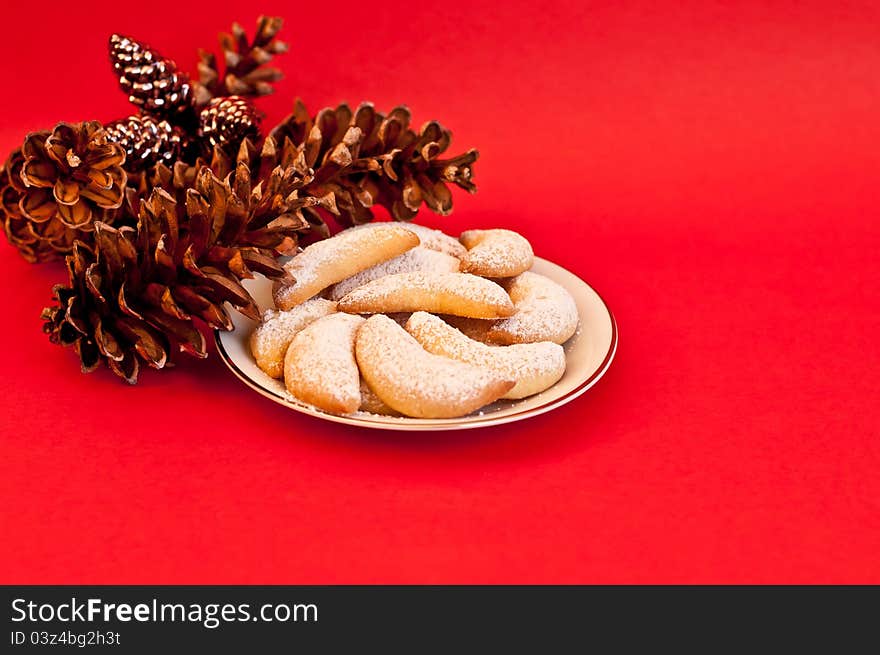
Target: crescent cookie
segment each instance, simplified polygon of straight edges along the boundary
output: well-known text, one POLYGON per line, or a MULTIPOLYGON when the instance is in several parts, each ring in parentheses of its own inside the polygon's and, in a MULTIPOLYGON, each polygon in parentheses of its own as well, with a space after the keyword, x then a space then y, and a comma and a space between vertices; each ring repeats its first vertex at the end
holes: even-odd
POLYGON ((280 379, 283 375, 284 357, 289 345, 296 334, 312 322, 336 311, 336 303, 322 298, 315 298, 286 311, 267 310, 263 316, 262 322, 250 336, 249 345, 258 367, 271 377, 280 379))
POLYGON ((491 281, 474 275, 459 273, 414 272, 384 276, 354 290, 338 301, 338 310, 353 313, 377 313, 425 311, 477 318, 497 318, 511 316, 515 311, 512 301, 503 288, 491 281))
POLYGON ((284 376, 287 389, 294 397, 330 413, 347 414, 356 411, 361 403, 360 376, 354 354, 354 343, 359 328, 365 323, 365 319, 356 315, 336 313, 318 319, 295 335, 288 348, 284 362, 284 376))
POLYGON ((468 363, 489 370, 495 371, 504 378, 516 380, 516 385, 505 394, 504 398, 517 399, 532 395, 549 388, 562 377, 566 365, 564 351, 560 345, 550 342, 545 342, 504 346, 489 346, 469 338, 436 316, 423 312, 415 312, 407 322, 406 329, 428 352, 468 363))
POLYGON ((290 260, 284 267, 293 278, 294 282, 277 286, 274 290, 273 297, 278 309, 289 309, 316 295, 327 287, 375 265, 393 258, 418 245, 420 240, 413 232, 397 225, 386 224, 367 231, 345 231, 336 236, 310 245, 290 260))
POLYGON ((471 230, 463 232, 460 237, 460 241, 469 250, 462 260, 462 271, 488 277, 502 278, 515 276, 531 268, 534 260, 533 250, 527 239, 515 232, 504 229, 491 229, 487 230, 471 230))
MULTIPOLYGON (((439 230, 430 228, 422 225, 406 222, 395 223, 413 232, 418 236, 423 247, 461 259, 467 252, 466 248, 455 238, 439 230)), ((378 222, 380 223, 369 223, 352 227, 345 231, 369 230, 389 223, 378 222)))
POLYGON ((514 316, 496 322, 488 329, 487 336, 488 341, 499 344, 530 343, 542 341, 551 341, 558 344, 564 343, 576 332, 578 324, 578 311, 574 300, 567 290, 549 278, 532 272, 526 272, 504 283, 517 311, 514 316))
POLYGON ((510 280, 501 281, 508 291, 517 311, 512 317, 491 321, 460 317, 451 315, 444 316, 444 320, 470 338, 487 343, 505 345, 546 341, 562 344, 576 332, 578 324, 578 311, 573 298, 563 287, 546 277, 530 272, 525 272, 510 280))
POLYGON ((338 300, 354 289, 381 277, 394 274, 419 271, 440 272, 458 272, 460 267, 460 261, 452 256, 436 250, 432 250, 420 245, 394 258, 362 271, 334 285, 327 290, 326 297, 332 300, 338 300))
POLYGON ((362 374, 368 385, 383 402, 400 413, 417 418, 448 418, 465 415, 499 398, 512 389, 516 381, 508 379, 494 371, 429 353, 411 336, 393 320, 383 315, 374 315, 363 324, 356 339, 356 358, 362 374))

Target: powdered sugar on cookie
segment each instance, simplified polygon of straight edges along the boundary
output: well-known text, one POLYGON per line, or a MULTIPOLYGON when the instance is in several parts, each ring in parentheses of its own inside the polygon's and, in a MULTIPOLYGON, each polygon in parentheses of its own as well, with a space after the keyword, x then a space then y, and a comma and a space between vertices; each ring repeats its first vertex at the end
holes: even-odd
POLYGON ((359 371, 354 355, 354 343, 359 328, 365 323, 365 319, 354 315, 337 313, 329 315, 315 321, 296 335, 288 348, 284 364, 284 376, 287 390, 298 399, 331 413, 344 414, 356 411, 361 404, 359 371))
POLYGON ((429 352, 465 362, 485 369, 494 370, 504 377, 518 381, 516 386, 505 394, 504 398, 522 398, 540 392, 557 382, 565 371, 565 355, 561 346, 551 342, 545 342, 504 346, 489 346, 469 338, 436 316, 423 312, 415 312, 406 324, 406 330, 429 352))
POLYGON ((400 416, 400 413, 392 409, 381 400, 372 390, 362 377, 360 386, 361 400, 359 411, 382 416, 400 416))
POLYGON ((353 313, 373 313, 427 311, 434 313, 443 313, 480 318, 494 318, 510 316, 515 312, 514 307, 507 293, 500 286, 489 280, 469 274, 416 272, 384 276, 354 290, 339 300, 338 309, 353 313))
POLYGON ((258 367, 273 378, 280 378, 283 373, 283 362, 286 351, 291 341, 298 332, 314 321, 336 311, 336 303, 322 298, 315 298, 287 311, 268 310, 263 314, 262 322, 252 333, 249 342, 258 367))
POLYGON ((418 245, 419 239, 414 233, 395 224, 384 224, 366 232, 346 231, 334 237, 311 244, 284 266, 294 279, 294 283, 278 286, 274 291, 273 295, 277 308, 289 309, 314 296, 330 285, 337 283, 359 272, 395 257, 418 245))
MULTIPOLYGON (((418 236, 423 247, 461 259, 467 252, 466 248, 455 238, 439 230, 417 224, 404 222, 392 223, 406 228, 418 236)), ((344 232, 374 229, 379 226, 390 224, 384 221, 377 223, 368 223, 350 228, 344 232)))
POLYGON ((578 324, 578 314, 577 307, 571 295, 560 285, 546 277, 532 272, 526 272, 504 283, 517 311, 514 316, 492 323, 486 333, 486 340, 499 344, 531 343, 541 341, 551 341, 560 345, 568 340, 576 331, 578 324))
POLYGON ((512 388, 516 382, 504 378, 494 371, 429 353, 410 335, 392 320, 382 315, 374 315, 360 328, 356 343, 356 358, 362 374, 368 385, 385 404, 408 416, 424 418, 444 418, 465 415, 497 399, 512 388))
POLYGON ((439 251, 430 249, 420 245, 392 259, 360 272, 330 287, 325 293, 326 297, 332 300, 339 300, 351 291, 372 281, 388 275, 420 271, 429 272, 458 272, 461 262, 456 258, 439 251))
POLYGON ((462 260, 462 271, 488 277, 499 278, 515 276, 531 268, 534 260, 533 250, 527 239, 514 231, 503 229, 491 229, 487 230, 470 230, 461 234, 460 241, 469 250, 462 260))

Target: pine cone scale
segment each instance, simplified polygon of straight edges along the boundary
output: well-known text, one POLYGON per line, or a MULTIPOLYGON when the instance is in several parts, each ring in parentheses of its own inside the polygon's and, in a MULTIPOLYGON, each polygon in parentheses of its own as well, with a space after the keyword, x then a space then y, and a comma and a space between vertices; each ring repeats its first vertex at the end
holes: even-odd
POLYGON ((160 369, 164 367, 168 360, 169 345, 160 332, 144 323, 139 323, 123 316, 117 316, 114 320, 114 328, 124 339, 133 344, 137 354, 153 368, 160 369))
POLYGON ((67 301, 64 313, 64 317, 68 324, 81 335, 86 336, 89 332, 89 327, 83 315, 78 296, 71 296, 67 301))
POLYGON ((52 193, 46 190, 42 189, 30 193, 20 199, 19 204, 20 210, 26 218, 35 223, 44 223, 50 220, 56 216, 56 204, 52 193))
POLYGON ((86 180, 89 185, 94 188, 109 189, 114 185, 114 179, 106 170, 93 169, 89 169, 85 175, 86 180))
POLYGON ((68 205, 75 205, 79 200, 79 184, 74 180, 66 180, 59 178, 55 183, 53 189, 53 194, 55 199, 59 204, 68 205))
MULTIPOLYGON (((48 131, 32 132, 26 136, 21 149, 21 157, 25 160, 38 160, 43 159, 46 155, 46 141, 51 133, 48 131)), ((64 164, 60 160, 58 164, 64 164)))
POLYGON ((65 226, 71 229, 78 229, 91 223, 93 219, 93 214, 91 209, 87 203, 79 199, 73 205, 57 204, 57 215, 65 226))
POLYGON ((177 343, 180 350, 198 358, 207 358, 206 342, 201 332, 190 322, 168 316, 158 311, 150 310, 144 312, 144 319, 149 324, 172 337, 177 343))
POLYGON ((104 209, 116 209, 121 206, 124 198, 124 193, 122 187, 114 182, 108 187, 104 187, 96 185, 91 185, 80 189, 79 194, 81 197, 91 201, 98 207, 104 209))
POLYGON ((87 268, 83 274, 86 288, 92 296, 97 305, 102 308, 106 308, 108 302, 101 293, 101 289, 103 280, 98 270, 97 263, 93 263, 87 268))
POLYGON ((29 157, 25 162, 21 172, 22 178, 27 186, 31 187, 46 188, 51 188, 55 186, 55 176, 58 169, 50 162, 45 160, 41 161, 29 157))
POLYGON ((230 331, 233 327, 232 322, 222 306, 213 303, 202 296, 190 287, 181 285, 174 288, 172 292, 177 302, 185 307, 190 314, 199 318, 212 328, 230 331))
POLYGON ((110 331, 105 331, 100 318, 95 316, 91 319, 93 330, 94 338, 100 353, 106 358, 118 362, 123 360, 125 353, 116 339, 110 331))
POLYGON ((261 274, 267 277, 279 278, 285 275, 285 270, 278 262, 276 258, 256 251, 244 249, 239 252, 246 266, 251 270, 261 274))
POLYGON ((111 143, 107 144, 91 150, 87 162, 90 169, 101 170, 120 167, 125 161, 125 151, 111 143))
MULTIPOLYGON (((136 384, 139 372, 139 366, 137 358, 132 355, 127 353, 123 360, 119 362, 112 360, 107 360, 110 368, 121 378, 132 385, 136 384)), ((100 362, 95 363, 96 368, 100 362)))
MULTIPOLYGON (((80 357, 81 365, 81 369, 83 373, 89 373, 95 370, 99 365, 101 361, 101 354, 95 343, 82 337, 75 342, 75 347, 80 357)), ((126 381, 130 381, 130 377, 126 377, 126 381)), ((112 360, 109 361, 113 364, 112 360)))

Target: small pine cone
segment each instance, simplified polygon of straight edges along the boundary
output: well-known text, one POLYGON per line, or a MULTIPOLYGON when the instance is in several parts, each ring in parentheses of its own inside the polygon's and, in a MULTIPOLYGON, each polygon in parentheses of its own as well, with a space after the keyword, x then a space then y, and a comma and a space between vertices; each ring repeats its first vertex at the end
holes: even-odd
POLYGON ((199 115, 199 135, 209 147, 219 146, 228 152, 235 152, 245 138, 256 140, 259 136, 260 115, 250 102, 238 95, 212 99, 199 115))
POLYGON ((113 34, 109 40, 110 59, 122 90, 129 95, 129 101, 148 113, 167 118, 188 110, 192 103, 192 89, 188 77, 183 73, 178 71, 175 62, 160 55, 148 46, 129 37, 113 34))
POLYGON ((218 59, 214 54, 203 50, 199 50, 198 81, 193 81, 194 94, 198 107, 204 106, 213 98, 234 95, 251 97, 269 94, 274 91, 273 84, 284 77, 279 69, 268 65, 275 55, 287 53, 288 45, 275 37, 284 23, 280 17, 260 16, 257 21, 257 28, 254 37, 249 41, 243 28, 237 23, 233 24, 231 33, 220 33, 220 42, 223 53, 223 72, 218 66, 218 59))
POLYGON ((106 126, 109 139, 121 145, 126 153, 126 169, 131 172, 139 172, 160 162, 169 166, 173 165, 185 148, 186 135, 180 128, 173 126, 164 120, 158 120, 148 115, 134 115, 125 119, 112 122, 106 126))

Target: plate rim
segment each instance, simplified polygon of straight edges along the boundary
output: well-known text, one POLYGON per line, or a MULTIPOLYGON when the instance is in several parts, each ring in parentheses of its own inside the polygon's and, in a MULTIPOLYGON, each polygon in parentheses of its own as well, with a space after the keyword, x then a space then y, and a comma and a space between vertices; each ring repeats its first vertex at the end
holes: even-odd
POLYGON ((602 304, 611 322, 611 339, 608 350, 598 368, 586 379, 576 387, 562 396, 549 400, 544 404, 516 413, 498 417, 486 416, 463 417, 460 422, 410 423, 400 419, 393 421, 374 421, 364 417, 335 415, 292 402, 287 397, 267 389, 258 384, 243 371, 234 362, 223 344, 222 336, 232 333, 214 329, 214 341, 219 357, 233 374, 253 390, 276 403, 281 404, 299 413, 338 423, 371 429, 381 429, 401 431, 438 431, 471 429, 494 426, 527 419, 553 410, 576 399, 596 384, 608 370, 616 354, 618 346, 618 328, 617 321, 604 297, 594 288, 582 278, 554 262, 535 257, 561 268, 581 281, 594 292, 602 304))

